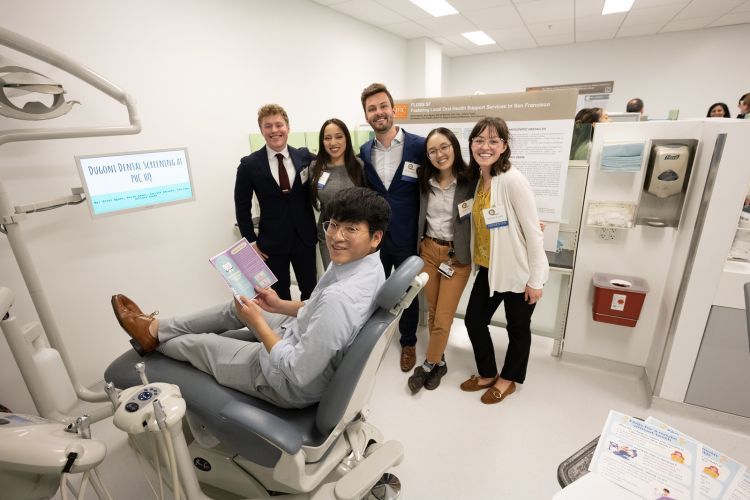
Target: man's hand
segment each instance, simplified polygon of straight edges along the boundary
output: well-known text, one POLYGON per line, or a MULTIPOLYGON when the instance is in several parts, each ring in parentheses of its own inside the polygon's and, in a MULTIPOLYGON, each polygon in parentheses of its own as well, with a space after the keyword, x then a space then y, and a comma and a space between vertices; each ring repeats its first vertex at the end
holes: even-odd
POLYGON ((257 246, 257 242, 252 242, 254 243, 251 243, 252 248, 255 250, 262 259, 262 260, 266 261, 268 257, 268 255, 261 251, 258 245, 257 246))
POLYGON ((268 312, 275 313, 282 313, 283 301, 272 288, 262 289, 264 288, 256 288, 256 294, 255 301, 260 308, 268 312))
POLYGON ((541 299, 542 295, 543 289, 534 289, 527 285, 525 289, 525 301, 531 304, 535 304, 541 299))
POLYGON ((236 310, 241 320, 247 325, 255 330, 258 330, 259 326, 263 324, 267 324, 263 317, 261 309, 255 301, 245 296, 240 296, 239 298, 235 298, 235 302, 236 310))

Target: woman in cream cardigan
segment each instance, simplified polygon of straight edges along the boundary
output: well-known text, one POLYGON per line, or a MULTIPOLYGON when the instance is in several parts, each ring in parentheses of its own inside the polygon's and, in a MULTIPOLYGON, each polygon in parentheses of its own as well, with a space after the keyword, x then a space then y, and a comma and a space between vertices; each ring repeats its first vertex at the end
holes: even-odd
POLYGON ((508 127, 502 119, 488 117, 479 121, 472 130, 469 139, 471 152, 470 167, 480 171, 480 179, 476 190, 472 211, 472 239, 473 261, 478 270, 466 310, 465 324, 471 341, 479 374, 460 384, 463 391, 487 390, 480 399, 485 404, 498 403, 514 392, 516 383, 524 383, 531 344, 530 322, 535 305, 542 296, 542 288, 548 277, 549 270, 533 192, 527 179, 511 165, 508 127), (488 324, 501 302, 504 303, 509 341, 503 369, 498 373, 488 324))

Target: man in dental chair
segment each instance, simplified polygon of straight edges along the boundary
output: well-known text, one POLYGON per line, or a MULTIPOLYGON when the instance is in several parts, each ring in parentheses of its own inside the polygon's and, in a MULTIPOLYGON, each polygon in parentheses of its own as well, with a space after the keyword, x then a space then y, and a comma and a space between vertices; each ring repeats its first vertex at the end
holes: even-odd
POLYGON ((341 192, 330 206, 330 220, 324 224, 327 245, 333 265, 323 275, 307 301, 282 300, 272 289, 259 290, 255 299, 244 297, 188 315, 162 320, 155 319, 155 314, 145 315, 135 303, 123 295, 114 295, 111 300, 115 315, 122 328, 147 352, 156 350, 169 357, 186 362, 211 375, 221 384, 285 408, 301 408, 318 402, 346 351, 363 325, 376 309, 376 296, 385 279, 378 249, 391 217, 391 210, 384 198, 367 188, 351 188, 341 192))

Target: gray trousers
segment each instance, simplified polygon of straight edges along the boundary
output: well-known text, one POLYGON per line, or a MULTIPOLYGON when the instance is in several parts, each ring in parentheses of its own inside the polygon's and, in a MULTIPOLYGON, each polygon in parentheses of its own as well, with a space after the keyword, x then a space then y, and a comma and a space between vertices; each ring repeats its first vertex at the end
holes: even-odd
MULTIPOLYGON (((286 408, 292 407, 269 384, 262 372, 260 362, 260 353, 265 347, 251 330, 237 316, 233 300, 192 314, 160 320, 158 332, 159 343, 157 350, 173 359, 188 362, 196 368, 213 376, 219 384, 286 408)), ((278 331, 289 317, 284 315, 264 312, 262 313, 272 330, 278 331)))

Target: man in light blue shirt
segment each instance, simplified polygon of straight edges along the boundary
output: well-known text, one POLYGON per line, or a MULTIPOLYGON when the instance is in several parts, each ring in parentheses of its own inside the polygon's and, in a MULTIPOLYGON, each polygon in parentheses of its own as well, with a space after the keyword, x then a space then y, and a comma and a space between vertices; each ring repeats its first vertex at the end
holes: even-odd
POLYGON ((324 226, 332 265, 321 278, 307 302, 283 300, 271 289, 259 290, 254 300, 246 297, 193 314, 160 321, 144 313, 123 294, 111 298, 115 314, 122 327, 146 351, 157 350, 172 358, 189 362, 197 368, 212 375, 221 384, 283 407, 304 407, 318 402, 348 348, 363 325, 376 309, 375 298, 385 279, 378 249, 388 225, 391 213, 388 203, 373 191, 363 188, 350 188, 339 193, 330 206, 330 220, 324 226), (240 333, 223 334, 245 326, 249 329, 240 333))

